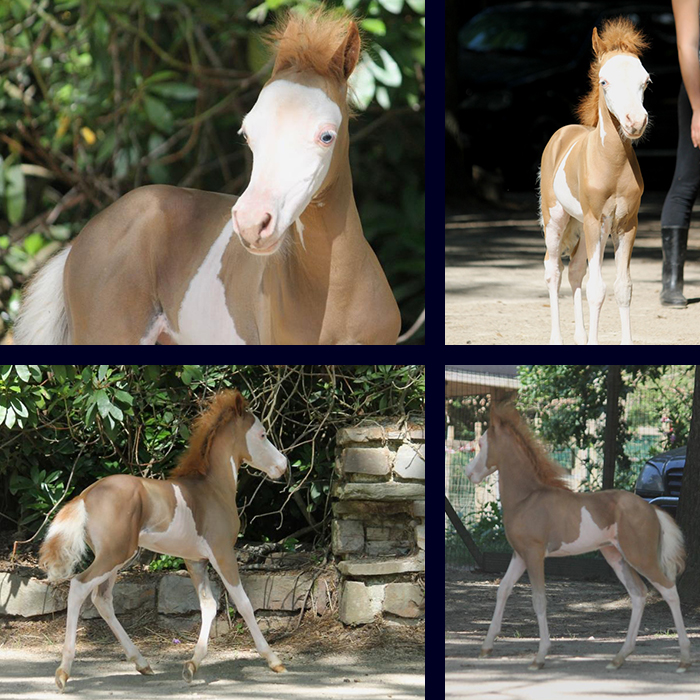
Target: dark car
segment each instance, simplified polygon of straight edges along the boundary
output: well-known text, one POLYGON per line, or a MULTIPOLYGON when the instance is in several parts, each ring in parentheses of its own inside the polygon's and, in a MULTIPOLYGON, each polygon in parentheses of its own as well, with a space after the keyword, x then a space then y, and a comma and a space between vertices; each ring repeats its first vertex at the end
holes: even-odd
POLYGON ((686 457, 686 447, 681 447, 655 456, 648 460, 642 469, 636 483, 635 493, 649 502, 668 512, 675 518, 682 478, 686 457))
POLYGON ((473 163, 490 171, 500 169, 510 187, 534 188, 542 151, 553 133, 562 126, 575 122, 574 109, 589 89, 588 70, 593 57, 591 45, 592 30, 607 17, 628 16, 648 37, 650 45, 641 60, 654 81, 645 94, 645 103, 652 125, 637 150, 644 178, 662 177, 657 187, 666 188, 672 176, 677 138, 676 103, 681 80, 678 63, 673 14, 670 6, 644 5, 610 7, 609 3, 567 3, 530 1, 491 7, 474 16, 458 33, 460 88, 464 97, 458 111, 460 131, 473 163), (662 161, 663 173, 657 167, 662 161))

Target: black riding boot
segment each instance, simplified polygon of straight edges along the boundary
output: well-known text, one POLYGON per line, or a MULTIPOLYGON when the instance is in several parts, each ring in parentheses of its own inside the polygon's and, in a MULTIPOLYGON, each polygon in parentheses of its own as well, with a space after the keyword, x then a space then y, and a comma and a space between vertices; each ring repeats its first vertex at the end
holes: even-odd
POLYGON ((660 300, 662 305, 682 308, 687 306, 687 301, 683 294, 683 268, 686 256, 688 231, 688 227, 662 227, 662 236, 663 263, 662 268, 662 290, 660 294, 660 300))

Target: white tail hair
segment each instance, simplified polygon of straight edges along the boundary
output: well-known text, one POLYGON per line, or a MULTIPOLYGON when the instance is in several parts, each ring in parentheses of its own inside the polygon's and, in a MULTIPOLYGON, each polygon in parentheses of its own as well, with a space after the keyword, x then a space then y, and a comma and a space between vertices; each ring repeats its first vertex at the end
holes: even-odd
POLYGON ((685 567, 685 549, 684 540, 682 532, 671 516, 657 507, 654 508, 661 527, 661 539, 659 549, 659 557, 660 565, 664 573, 671 581, 675 582, 676 578, 682 573, 685 567))
POLYGON ((65 505, 59 512, 51 524, 40 551, 40 566, 47 571, 49 581, 57 581, 70 578, 75 568, 80 562, 87 550, 87 545, 85 539, 85 532, 88 516, 83 498, 77 498, 65 505))
POLYGON ((15 344, 59 345, 70 344, 71 341, 63 291, 63 277, 66 259, 70 251, 69 245, 51 258, 29 283, 24 294, 18 317, 13 330, 13 339, 15 344))

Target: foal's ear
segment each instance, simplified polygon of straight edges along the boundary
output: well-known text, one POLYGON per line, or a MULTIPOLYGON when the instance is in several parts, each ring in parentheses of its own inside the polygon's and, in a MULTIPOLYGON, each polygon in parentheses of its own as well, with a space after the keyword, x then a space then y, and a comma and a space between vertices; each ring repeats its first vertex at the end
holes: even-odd
POLYGON ((247 402, 240 392, 236 389, 233 399, 232 407, 235 415, 240 416, 245 412, 247 406, 247 402))
POLYGON ((331 70, 346 80, 347 80, 354 70, 359 59, 361 48, 361 41, 358 29, 356 24, 353 20, 348 27, 348 32, 345 39, 333 56, 330 62, 330 66, 331 70))
POLYGON ((596 27, 594 27, 592 35, 592 45, 595 56, 600 56, 602 52, 602 43, 599 37, 598 32, 596 27))

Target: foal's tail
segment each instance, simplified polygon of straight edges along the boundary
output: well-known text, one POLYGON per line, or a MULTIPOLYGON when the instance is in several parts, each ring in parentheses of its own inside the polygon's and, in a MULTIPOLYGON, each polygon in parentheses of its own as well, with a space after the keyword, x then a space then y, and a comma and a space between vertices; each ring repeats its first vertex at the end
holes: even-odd
POLYGON ((63 279, 66 260, 71 248, 66 247, 51 259, 32 279, 26 289, 18 317, 13 330, 14 344, 62 345, 71 343, 69 328, 63 291, 63 279))
POLYGON ((77 564, 81 561, 87 550, 87 545, 85 539, 85 532, 87 521, 87 513, 84 500, 80 498, 76 498, 64 506, 59 512, 50 526, 48 532, 40 550, 40 566, 47 571, 49 581, 55 581, 70 578, 77 564))
POLYGON ((654 509, 661 527, 661 540, 659 550, 659 558, 661 567, 664 573, 670 580, 675 582, 676 578, 682 573, 685 567, 685 558, 686 554, 683 535, 680 529, 671 516, 667 513, 656 507, 654 509))

